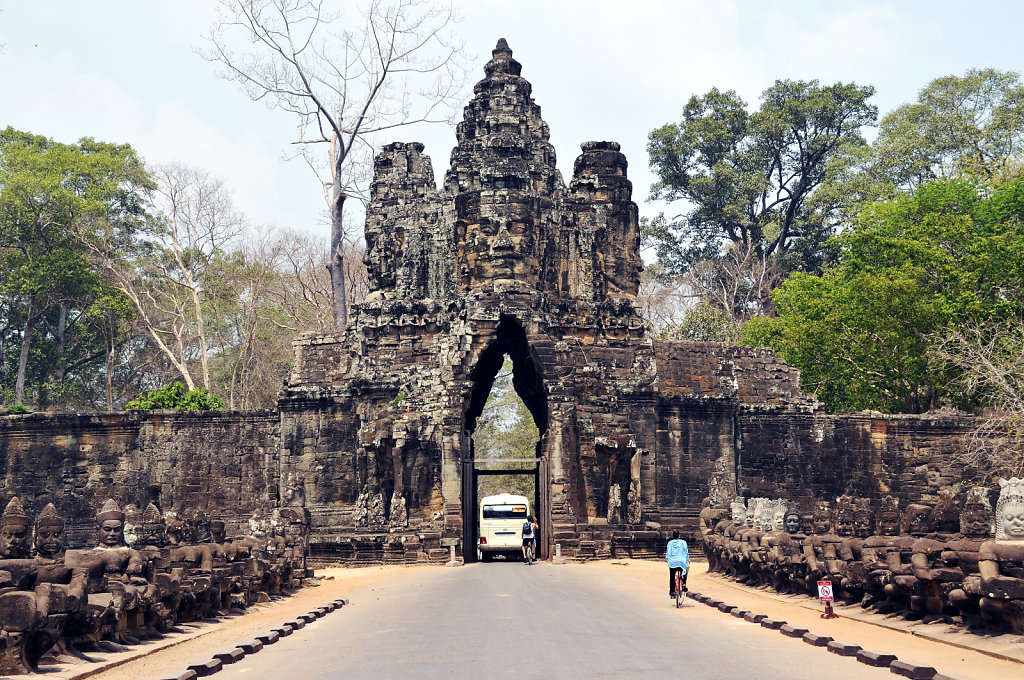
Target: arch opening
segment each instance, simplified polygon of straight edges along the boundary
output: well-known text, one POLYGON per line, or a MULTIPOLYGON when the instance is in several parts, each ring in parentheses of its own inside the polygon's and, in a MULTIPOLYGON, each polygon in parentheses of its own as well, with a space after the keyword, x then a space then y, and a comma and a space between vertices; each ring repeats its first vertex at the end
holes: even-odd
MULTIPOLYGON (((525 495, 530 502, 532 512, 546 527, 547 473, 544 445, 548 424, 547 394, 538 360, 531 350, 523 327, 514 317, 502 315, 499 320, 493 340, 482 352, 470 376, 473 384, 466 407, 465 418, 462 500, 464 529, 465 560, 473 561, 479 556, 474 548, 479 540, 479 503, 483 496, 504 492, 525 495), (507 412, 500 416, 511 420, 495 428, 494 413, 485 414, 489 399, 495 392, 496 381, 507 412), (533 424, 524 423, 524 408, 533 424), (509 437, 496 445, 495 438, 509 437)), ((547 545, 538 540, 538 555, 547 557, 547 545)))

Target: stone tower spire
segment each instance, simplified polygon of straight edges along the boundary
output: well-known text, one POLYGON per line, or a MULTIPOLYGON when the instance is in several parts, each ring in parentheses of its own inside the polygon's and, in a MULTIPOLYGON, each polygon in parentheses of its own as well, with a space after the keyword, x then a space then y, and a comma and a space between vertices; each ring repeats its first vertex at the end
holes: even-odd
POLYGON ((540 108, 531 97, 532 85, 521 76, 521 64, 513 58, 507 42, 502 37, 492 52, 492 59, 484 66, 485 78, 474 86, 474 97, 464 109, 464 119, 457 127, 458 145, 451 154, 451 167, 445 178, 445 190, 455 194, 477 190, 521 190, 550 196, 556 188, 555 151, 549 140, 549 128, 542 118, 540 108))

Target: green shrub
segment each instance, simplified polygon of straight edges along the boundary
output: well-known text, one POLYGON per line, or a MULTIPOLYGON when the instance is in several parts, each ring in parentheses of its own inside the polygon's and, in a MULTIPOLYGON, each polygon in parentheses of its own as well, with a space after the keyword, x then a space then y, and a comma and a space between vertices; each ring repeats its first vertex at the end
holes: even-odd
POLYGON ((15 415, 26 414, 31 413, 31 409, 19 402, 8 408, 6 414, 9 415, 15 415))
POLYGON ((226 407, 224 401, 204 388, 189 390, 179 380, 175 382, 136 398, 125 405, 125 410, 173 409, 182 410, 222 410, 226 407))

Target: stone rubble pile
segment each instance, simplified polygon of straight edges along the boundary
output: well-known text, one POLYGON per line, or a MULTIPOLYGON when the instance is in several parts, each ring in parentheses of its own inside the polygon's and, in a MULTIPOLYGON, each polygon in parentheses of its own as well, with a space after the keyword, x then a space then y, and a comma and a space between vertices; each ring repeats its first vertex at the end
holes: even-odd
POLYGON ((16 496, 9 502, 0 520, 0 675, 29 673, 46 653, 81 653, 164 635, 178 623, 201 620, 270 599, 300 585, 312 574, 306 565, 310 519, 304 507, 280 507, 269 521, 251 518, 249 536, 227 537, 223 520, 209 520, 201 510, 163 513, 152 503, 142 512, 130 505, 122 510, 113 499, 107 501, 96 516, 97 546, 89 549, 66 550, 65 523, 53 504, 46 505, 33 524, 16 496))
POLYGON ((912 503, 901 509, 897 500, 888 495, 876 509, 866 500, 843 495, 832 502, 759 498, 733 500, 730 511, 714 507, 707 498, 700 515, 700 529, 710 572, 723 573, 752 586, 770 587, 779 592, 818 595, 817 581, 830 580, 835 598, 887 613, 897 612, 911 619, 940 620, 981 628, 1024 633, 1024 479, 1000 480, 1000 491, 994 517, 986 488, 976 486, 965 493, 945 488, 935 504, 912 503))

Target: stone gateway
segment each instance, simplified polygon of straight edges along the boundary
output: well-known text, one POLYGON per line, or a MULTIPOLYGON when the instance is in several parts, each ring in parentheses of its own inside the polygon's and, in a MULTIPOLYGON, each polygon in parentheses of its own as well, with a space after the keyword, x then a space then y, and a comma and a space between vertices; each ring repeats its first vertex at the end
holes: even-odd
MULTIPOLYGON (((364 235, 371 293, 354 310, 344 334, 300 337, 295 343, 295 362, 276 411, 204 413, 152 412, 10 416, 0 420, 0 503, 19 495, 32 517, 51 502, 66 522, 65 538, 70 548, 90 547, 95 509, 110 497, 121 505, 178 513, 202 506, 228 536, 246 532, 295 507, 309 513, 308 547, 312 564, 448 561, 451 546, 468 561, 476 557, 477 478, 487 472, 474 452, 472 435, 505 356, 513 363, 513 384, 541 433, 527 471, 535 482, 541 558, 558 543, 566 557, 653 556, 664 549, 664 536, 675 527, 694 545, 700 512, 724 508, 735 496, 789 499, 806 505, 850 493, 875 508, 886 494, 903 504, 937 502, 940 488, 960 481, 964 470, 954 461, 973 419, 962 416, 825 415, 813 395, 800 393, 798 373, 765 349, 658 340, 637 309, 640 233, 625 157, 615 141, 584 141, 567 184, 557 169, 549 130, 508 44, 500 40, 466 108, 442 187, 436 186, 431 161, 419 143, 391 143, 376 157, 364 235)), ((15 518, 1 541, 13 558, 19 540, 15 518)), ((754 561, 750 573, 768 572, 754 561)), ((768 539, 785 546, 783 534, 768 539)))

